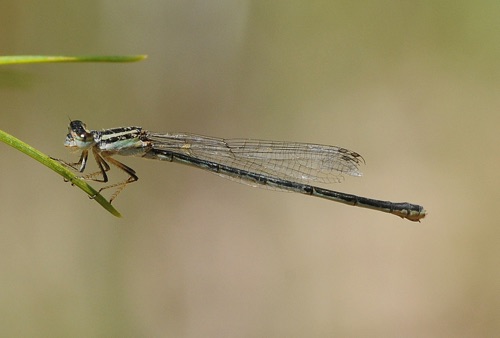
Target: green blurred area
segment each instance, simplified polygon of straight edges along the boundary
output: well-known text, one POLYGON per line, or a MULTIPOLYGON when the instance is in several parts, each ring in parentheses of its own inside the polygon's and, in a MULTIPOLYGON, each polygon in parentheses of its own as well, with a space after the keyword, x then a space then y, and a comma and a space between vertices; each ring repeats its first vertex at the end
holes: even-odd
POLYGON ((367 162, 362 179, 350 178, 330 188, 369 197, 422 204, 430 214, 418 225, 391 216, 302 196, 248 188, 189 167, 136 159, 121 159, 136 170, 141 180, 127 188, 113 204, 125 217, 117 220, 55 174, 10 148, 0 144, 0 233, 0 300, 0 336, 241 336, 482 337, 498 335, 500 310, 499 225, 495 212, 499 199, 499 139, 500 35, 499 2, 437 1, 399 2, 378 0, 369 2, 333 1, 242 2, 124 1, 49 2, 0 2, 1 55, 115 55, 148 54, 148 60, 131 64, 44 64, 0 67, 0 128, 56 158, 75 159, 63 146, 68 118, 84 120, 94 130, 135 124, 158 132, 183 131, 223 137, 242 137, 298 141, 339 145, 361 153, 367 162))

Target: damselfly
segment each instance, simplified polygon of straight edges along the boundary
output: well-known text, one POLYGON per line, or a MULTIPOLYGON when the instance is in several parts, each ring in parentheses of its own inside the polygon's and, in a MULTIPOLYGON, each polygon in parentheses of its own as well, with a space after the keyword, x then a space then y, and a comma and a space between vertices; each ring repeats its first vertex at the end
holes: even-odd
POLYGON ((184 133, 167 133, 163 134, 146 131, 139 127, 126 127, 102 130, 103 131, 88 130, 83 122, 76 120, 70 122, 64 146, 82 151, 78 162, 74 163, 60 162, 80 172, 84 173, 89 153, 91 151, 100 171, 82 176, 80 178, 104 183, 108 182, 109 163, 124 171, 129 176, 125 181, 105 186, 98 191, 114 187, 116 190, 110 198, 110 202, 130 183, 137 181, 138 177, 133 169, 113 158, 114 155, 133 156, 185 164, 200 168, 232 180, 252 186, 311 195, 354 206, 362 207, 389 213, 414 221, 418 221, 426 216, 426 212, 422 206, 405 202, 397 203, 372 199, 325 189, 308 184, 312 182, 325 183, 341 182, 343 175, 360 176, 359 165, 364 162, 362 156, 355 152, 340 147, 305 143, 298 143, 244 139, 224 139, 184 133))

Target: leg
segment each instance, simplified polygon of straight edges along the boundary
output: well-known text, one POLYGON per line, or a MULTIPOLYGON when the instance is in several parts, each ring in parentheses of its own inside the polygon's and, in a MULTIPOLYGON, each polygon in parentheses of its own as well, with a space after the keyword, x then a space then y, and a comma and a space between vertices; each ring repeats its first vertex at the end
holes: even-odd
MULTIPOLYGON (((138 177, 133 169, 118 161, 111 157, 106 157, 106 160, 120 169, 126 172, 129 176, 127 179, 121 182, 109 185, 104 187, 99 190, 99 194, 102 190, 110 188, 117 187, 116 191, 112 195, 109 202, 111 203, 119 194, 126 186, 128 184, 137 181, 138 177)), ((106 165, 109 171, 109 167, 101 156, 99 156, 100 160, 98 162, 99 164, 102 163, 106 165)), ((102 172, 105 177, 105 171, 102 171, 102 172)), ((107 175, 106 178, 106 182, 107 182, 107 175)))
MULTIPOLYGON (((80 176, 79 179, 90 180, 100 182, 107 182, 108 180, 106 172, 110 170, 109 166, 97 152, 93 151, 94 156, 97 164, 98 164, 100 171, 80 176), (94 178, 99 175, 103 177, 100 179, 94 178)), ((83 173, 86 167, 88 156, 88 150, 83 150, 78 162, 71 163, 58 159, 52 157, 50 158, 54 160, 69 168, 79 172, 83 173)))
POLYGON ((88 155, 88 150, 83 150, 81 154, 80 158, 78 162, 70 163, 63 160, 51 157, 51 159, 56 161, 67 167, 72 169, 76 171, 83 172, 85 169, 87 161, 88 155))

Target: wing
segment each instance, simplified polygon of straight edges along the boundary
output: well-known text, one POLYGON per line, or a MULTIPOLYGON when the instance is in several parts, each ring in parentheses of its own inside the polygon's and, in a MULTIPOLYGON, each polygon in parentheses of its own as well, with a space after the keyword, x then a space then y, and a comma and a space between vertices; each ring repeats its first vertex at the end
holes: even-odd
POLYGON ((184 133, 159 134, 155 133, 147 133, 147 139, 151 141, 154 149, 187 155, 199 159, 237 168, 259 174, 304 183, 318 182, 323 183, 339 182, 343 180, 343 175, 360 176, 359 166, 365 160, 357 153, 340 147, 314 144, 246 139, 224 139, 184 133))

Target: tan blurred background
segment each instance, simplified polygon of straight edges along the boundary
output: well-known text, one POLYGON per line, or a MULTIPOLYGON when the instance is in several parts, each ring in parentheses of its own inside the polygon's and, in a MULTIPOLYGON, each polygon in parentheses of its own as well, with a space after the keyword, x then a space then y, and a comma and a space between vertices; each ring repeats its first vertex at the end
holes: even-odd
POLYGON ((0 336, 254 337, 289 336, 300 337, 492 337, 500 334, 499 128, 500 122, 500 3, 489 1, 354 2, 350 1, 87 1, 7 1, 0 2, 0 46, 2 55, 35 54, 149 54, 147 61, 131 64, 62 64, 7 66, 0 67, 0 128, 55 157, 75 159, 63 146, 69 117, 83 120, 93 129, 138 125, 154 131, 185 131, 223 137, 245 137, 333 144, 357 151, 365 157, 364 178, 347 178, 344 183, 328 188, 375 198, 423 204, 430 214, 420 225, 385 214, 299 195, 250 188, 186 166, 130 158, 123 161, 137 170, 141 179, 123 192, 113 204, 125 217, 115 218, 48 169, 6 145, 0 144, 0 322, 0 336))

